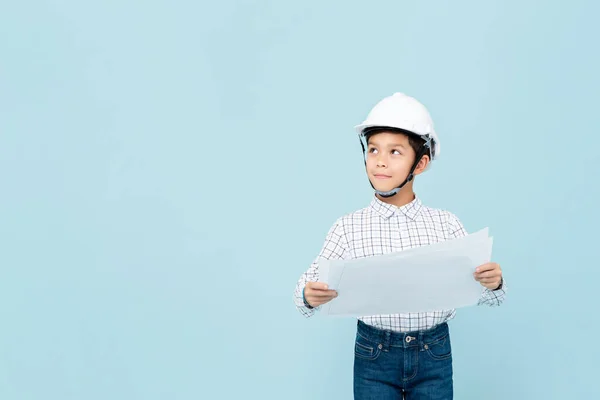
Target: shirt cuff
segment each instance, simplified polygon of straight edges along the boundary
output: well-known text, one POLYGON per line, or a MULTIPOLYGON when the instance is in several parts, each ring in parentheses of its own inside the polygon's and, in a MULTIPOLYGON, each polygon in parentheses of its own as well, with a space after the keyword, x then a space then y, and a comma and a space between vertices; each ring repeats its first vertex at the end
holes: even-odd
POLYGON ((306 307, 310 310, 312 310, 316 307, 311 306, 307 301, 304 294, 304 289, 306 288, 303 288, 302 293, 302 299, 305 307, 306 307))

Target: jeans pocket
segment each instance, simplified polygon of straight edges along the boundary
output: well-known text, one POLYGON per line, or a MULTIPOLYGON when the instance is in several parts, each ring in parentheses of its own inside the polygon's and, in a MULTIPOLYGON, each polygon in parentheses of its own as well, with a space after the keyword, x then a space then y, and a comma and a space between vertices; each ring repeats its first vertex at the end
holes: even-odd
POLYGON ((424 347, 427 353, 432 359, 437 360, 445 360, 451 358, 452 354, 450 339, 448 335, 436 340, 425 344, 424 347))
POLYGON ((369 360, 375 360, 380 355, 381 351, 380 346, 372 343, 366 339, 359 335, 357 335, 355 343, 355 356, 362 359, 369 360))

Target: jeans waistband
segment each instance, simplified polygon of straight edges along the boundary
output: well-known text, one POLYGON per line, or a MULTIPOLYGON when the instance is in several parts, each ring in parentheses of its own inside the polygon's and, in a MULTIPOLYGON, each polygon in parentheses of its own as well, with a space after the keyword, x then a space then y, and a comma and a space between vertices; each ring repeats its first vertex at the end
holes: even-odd
POLYGON ((419 346, 436 341, 448 335, 449 331, 448 324, 445 322, 427 330, 408 332, 399 332, 386 330, 382 330, 367 324, 360 320, 358 320, 357 333, 366 339, 381 344, 386 347, 390 346, 397 347, 406 347, 419 346))

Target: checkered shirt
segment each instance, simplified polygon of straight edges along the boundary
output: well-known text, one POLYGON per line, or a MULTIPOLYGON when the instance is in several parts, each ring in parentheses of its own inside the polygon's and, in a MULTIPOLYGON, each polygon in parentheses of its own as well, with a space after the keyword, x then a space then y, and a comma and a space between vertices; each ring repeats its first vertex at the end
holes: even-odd
MULTIPOLYGON (((319 258, 330 259, 350 259, 380 255, 392 252, 405 250, 467 235, 466 231, 457 217, 450 212, 424 206, 416 195, 413 201, 401 207, 388 204, 374 196, 369 206, 339 218, 330 229, 320 252, 308 269, 301 276, 297 283, 294 293, 294 301, 297 308, 304 316, 311 317, 320 307, 309 309, 303 302, 303 289, 308 281, 319 281, 319 258)), ((456 309, 450 309, 430 312, 364 316, 359 318, 365 323, 380 329, 402 332, 409 332, 430 329, 455 317, 456 309)), ((506 284, 504 281, 500 289, 492 290, 482 287, 482 293, 478 305, 500 306, 505 296, 506 284)))

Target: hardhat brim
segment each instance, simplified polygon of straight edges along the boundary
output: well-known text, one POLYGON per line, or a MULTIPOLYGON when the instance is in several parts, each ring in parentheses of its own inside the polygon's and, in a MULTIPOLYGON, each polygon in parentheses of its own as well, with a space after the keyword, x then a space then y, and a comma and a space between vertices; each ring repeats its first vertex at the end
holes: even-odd
POLYGON ((359 135, 362 135, 363 131, 367 128, 374 127, 377 125, 371 124, 359 124, 361 125, 357 125, 354 127, 356 131, 359 135))
POLYGON ((355 128, 356 132, 360 135, 362 135, 364 131, 369 129, 372 128, 381 128, 381 130, 386 130, 384 129, 388 128, 393 131, 406 133, 407 134, 422 137, 422 135, 421 135, 416 132, 406 129, 393 126, 387 126, 376 124, 363 124, 355 126, 355 128))

